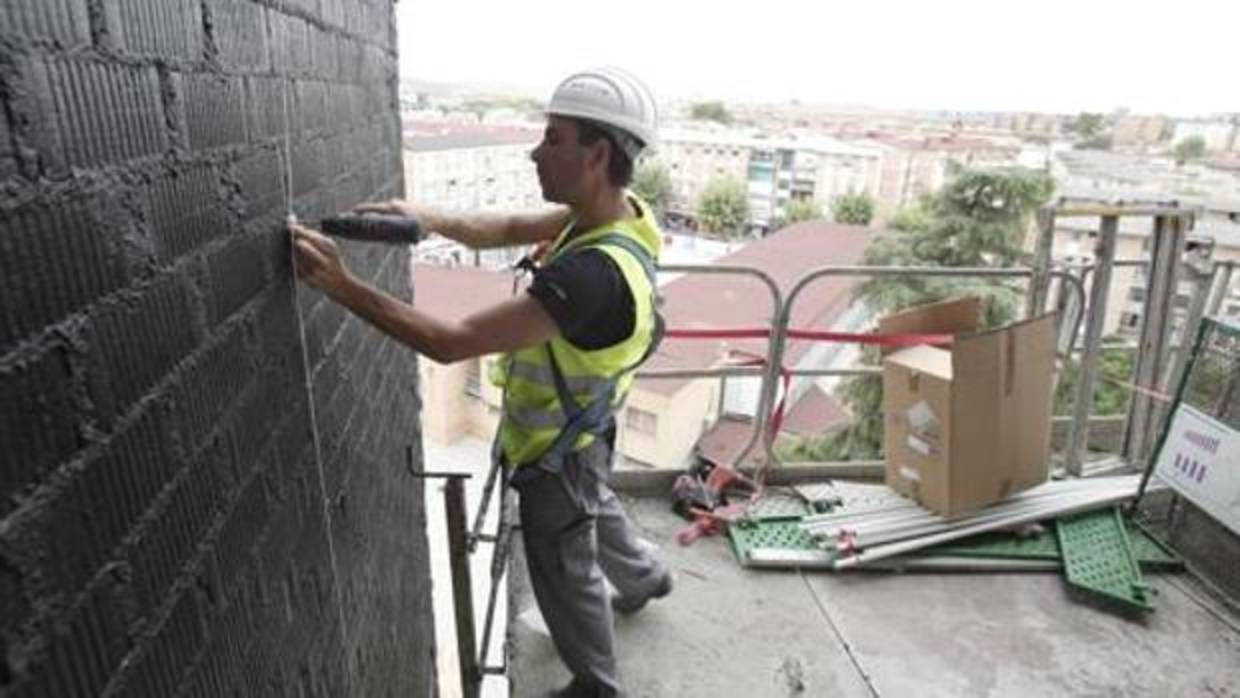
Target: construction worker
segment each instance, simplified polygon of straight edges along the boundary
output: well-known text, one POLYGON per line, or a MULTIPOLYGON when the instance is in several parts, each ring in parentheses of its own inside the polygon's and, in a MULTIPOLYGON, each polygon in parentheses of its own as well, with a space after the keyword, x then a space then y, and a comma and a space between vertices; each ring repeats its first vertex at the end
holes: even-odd
POLYGON ((437 362, 451 362, 481 355, 504 353, 492 379, 504 389, 504 404, 494 452, 512 472, 510 481, 519 494, 521 527, 532 587, 558 653, 573 675, 571 683, 551 695, 570 697, 621 695, 613 644, 613 610, 629 613, 672 591, 671 573, 638 542, 614 493, 607 486, 615 434, 614 414, 629 390, 633 370, 648 354, 662 329, 655 305, 654 263, 660 251, 661 235, 649 206, 627 190, 638 155, 656 140, 656 108, 648 90, 630 74, 612 67, 572 74, 557 87, 549 103, 544 137, 532 153, 544 199, 561 206, 547 212, 511 215, 447 213, 400 200, 360 205, 356 211, 413 216, 426 228, 474 248, 549 243, 527 292, 463 319, 442 319, 390 297, 353 277, 343 265, 333 241, 309 229, 292 225, 298 276, 383 331, 437 362), (603 575, 618 591, 609 599, 603 575))

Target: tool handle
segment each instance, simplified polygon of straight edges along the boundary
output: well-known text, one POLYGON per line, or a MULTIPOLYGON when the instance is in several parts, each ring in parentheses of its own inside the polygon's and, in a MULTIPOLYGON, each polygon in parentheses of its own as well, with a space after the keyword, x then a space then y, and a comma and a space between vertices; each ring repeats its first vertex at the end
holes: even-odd
POLYGON ((394 244, 416 244, 423 237, 421 227, 415 218, 385 214, 364 214, 347 213, 323 219, 320 224, 323 232, 332 236, 361 241, 394 244))

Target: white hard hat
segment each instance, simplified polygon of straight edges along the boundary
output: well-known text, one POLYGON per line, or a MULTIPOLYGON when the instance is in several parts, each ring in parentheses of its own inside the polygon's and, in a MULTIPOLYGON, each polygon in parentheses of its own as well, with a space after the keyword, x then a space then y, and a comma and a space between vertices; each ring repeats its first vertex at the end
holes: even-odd
POLYGON ((624 70, 613 67, 600 67, 576 73, 563 80, 555 90, 546 111, 550 114, 588 120, 606 128, 630 158, 635 161, 644 147, 653 147, 657 138, 657 109, 651 93, 640 80, 624 70))

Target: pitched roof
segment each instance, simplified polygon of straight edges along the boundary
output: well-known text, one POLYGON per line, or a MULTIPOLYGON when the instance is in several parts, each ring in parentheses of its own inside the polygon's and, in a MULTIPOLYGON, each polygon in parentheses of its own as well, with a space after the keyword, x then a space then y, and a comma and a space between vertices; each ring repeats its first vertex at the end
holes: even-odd
POLYGON ((782 425, 782 431, 799 436, 809 436, 819 434, 844 425, 850 420, 850 414, 843 404, 816 385, 809 388, 786 413, 782 425))
MULTIPOLYGON (((795 283, 809 271, 826 265, 857 265, 876 231, 861 227, 814 221, 791 225, 717 260, 712 266, 737 266, 761 270, 771 277, 785 299, 795 283)), ((769 327, 775 311, 767 287, 751 275, 716 274, 687 274, 662 287, 663 310, 669 329, 769 327)), ((767 340, 726 340, 666 339, 644 367, 648 369, 700 369, 717 365, 730 349, 765 355, 767 340)), ((826 328, 849 308, 851 291, 858 278, 828 277, 815 282, 799 295, 792 312, 792 326, 826 328)), ((641 379, 643 389, 670 396, 688 383, 690 379, 641 379)), ((785 362, 790 366, 810 347, 807 342, 790 342, 785 362)))
MULTIPOLYGON (((786 415, 783 424, 782 433, 803 436, 817 435, 844 426, 850 418, 846 409, 837 401, 819 388, 815 386, 806 391, 786 415)), ((699 456, 714 463, 734 465, 744 446, 750 442, 755 426, 754 420, 746 415, 725 414, 701 435, 696 445, 696 451, 699 456)), ((761 442, 756 442, 754 451, 749 454, 749 459, 756 457, 761 449, 761 442)))
POLYGON ((411 268, 411 276, 414 282, 414 305, 438 317, 462 318, 487 308, 510 297, 512 293, 512 274, 467 266, 450 267, 423 263, 414 263, 411 268))

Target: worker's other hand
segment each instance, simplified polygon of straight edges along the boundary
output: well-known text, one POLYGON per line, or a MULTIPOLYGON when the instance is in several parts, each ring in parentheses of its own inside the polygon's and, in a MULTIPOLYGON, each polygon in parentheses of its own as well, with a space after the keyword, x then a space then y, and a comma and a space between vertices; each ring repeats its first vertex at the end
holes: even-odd
POLYGON ((419 209, 411 202, 401 199, 391 199, 382 201, 365 202, 358 204, 351 210, 355 213, 373 213, 418 218, 419 209))
POLYGON ((311 229, 295 224, 288 224, 293 238, 295 270, 298 278, 315 288, 328 293, 339 290, 350 283, 352 278, 350 273, 341 260, 339 248, 333 240, 311 229))

